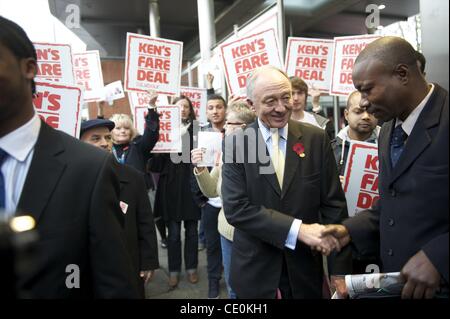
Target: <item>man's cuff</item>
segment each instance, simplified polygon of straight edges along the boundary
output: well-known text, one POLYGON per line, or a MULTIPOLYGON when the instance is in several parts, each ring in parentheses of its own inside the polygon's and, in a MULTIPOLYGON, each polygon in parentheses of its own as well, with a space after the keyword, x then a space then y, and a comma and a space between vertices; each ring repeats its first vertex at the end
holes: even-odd
POLYGON ((294 220, 289 231, 285 244, 285 248, 286 247, 292 250, 295 250, 297 241, 298 241, 298 235, 300 228, 302 221, 303 220, 295 219, 294 220))

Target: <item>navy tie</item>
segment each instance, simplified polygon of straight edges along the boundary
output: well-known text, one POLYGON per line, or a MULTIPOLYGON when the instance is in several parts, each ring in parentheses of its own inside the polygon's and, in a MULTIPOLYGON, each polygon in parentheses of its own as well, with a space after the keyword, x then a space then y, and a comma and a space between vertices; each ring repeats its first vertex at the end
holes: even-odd
POLYGON ((3 174, 1 170, 3 164, 6 159, 7 159, 8 155, 4 150, 0 148, 0 210, 5 208, 6 201, 5 197, 6 199, 5 192, 6 194, 5 186, 5 182, 3 174))
POLYGON ((395 167, 401 155, 404 148, 405 142, 407 135, 404 131, 402 127, 402 125, 398 125, 394 130, 391 139, 390 148, 391 146, 391 161, 392 167, 395 167))

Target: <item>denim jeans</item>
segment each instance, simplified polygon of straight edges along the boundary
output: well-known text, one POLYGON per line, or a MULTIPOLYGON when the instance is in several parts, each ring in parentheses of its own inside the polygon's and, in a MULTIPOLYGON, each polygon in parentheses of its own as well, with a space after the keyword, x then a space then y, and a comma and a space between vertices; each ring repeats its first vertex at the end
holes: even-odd
POLYGON ((232 247, 232 241, 230 241, 221 235, 221 240, 222 256, 224 269, 224 273, 225 281, 227 286, 228 294, 230 299, 237 299, 236 295, 230 286, 229 282, 230 270, 231 257, 232 247))
POLYGON ((221 278, 221 273, 222 259, 221 246, 220 235, 218 231, 218 216, 220 209, 212 206, 207 203, 202 209, 202 217, 205 235, 206 243, 207 264, 208 280, 214 280, 219 281, 221 278))

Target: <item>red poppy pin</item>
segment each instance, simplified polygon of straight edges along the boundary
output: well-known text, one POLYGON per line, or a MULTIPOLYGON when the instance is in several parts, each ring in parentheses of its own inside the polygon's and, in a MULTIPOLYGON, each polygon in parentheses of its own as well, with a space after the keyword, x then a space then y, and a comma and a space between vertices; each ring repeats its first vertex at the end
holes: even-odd
POLYGON ((300 157, 302 158, 305 157, 304 149, 305 151, 305 149, 303 144, 301 143, 296 143, 293 147, 293 151, 300 157))

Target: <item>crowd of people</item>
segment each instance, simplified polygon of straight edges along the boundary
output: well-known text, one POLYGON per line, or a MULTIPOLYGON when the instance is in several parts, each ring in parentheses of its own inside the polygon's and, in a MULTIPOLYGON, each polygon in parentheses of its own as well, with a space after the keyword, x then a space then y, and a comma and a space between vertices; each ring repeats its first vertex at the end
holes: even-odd
POLYGON ((342 274, 364 273, 368 264, 378 264, 382 272, 400 272, 404 280, 402 298, 432 298, 449 284, 448 188, 448 91, 425 80, 425 60, 405 40, 395 37, 383 37, 369 44, 354 61, 353 80, 356 90, 349 95, 344 113, 347 125, 335 135, 333 124, 320 111, 319 92, 297 77, 290 77, 276 67, 264 66, 253 71, 247 79, 247 98, 230 97, 228 102, 212 88, 213 77, 208 74, 207 125, 200 130, 223 133, 222 159, 213 167, 201 166, 206 149, 197 147, 194 127, 196 118, 192 102, 184 95, 171 101, 181 109, 182 157, 191 161, 174 162, 169 154, 155 154, 151 152, 159 138, 159 114, 155 105, 158 95, 150 91, 144 134, 136 134, 131 116, 122 113, 105 120, 100 104, 98 118, 82 122, 79 140, 51 128, 40 120, 33 107, 37 66, 35 50, 26 33, 16 24, 0 16, 0 208, 6 216, 31 215, 35 220, 39 237, 33 269, 18 281, 19 297, 27 298, 145 298, 145 288, 159 267, 156 225, 161 237, 161 247, 168 250, 169 289, 177 289, 183 262, 189 283, 199 282, 198 267, 199 244, 205 243, 207 260, 208 298, 218 298, 223 274, 229 298, 327 298, 336 290, 345 297, 338 284, 342 274), (342 183, 351 141, 379 144, 379 200, 372 208, 349 218, 342 183), (67 286, 67 265, 79 266, 79 286, 74 289, 67 286), (308 92, 313 98, 313 111, 306 111, 308 92))

